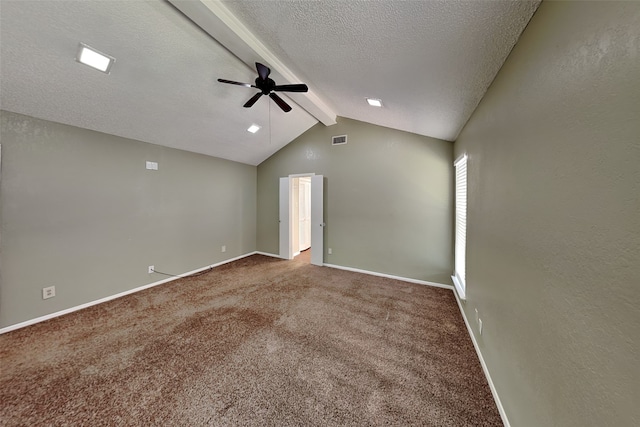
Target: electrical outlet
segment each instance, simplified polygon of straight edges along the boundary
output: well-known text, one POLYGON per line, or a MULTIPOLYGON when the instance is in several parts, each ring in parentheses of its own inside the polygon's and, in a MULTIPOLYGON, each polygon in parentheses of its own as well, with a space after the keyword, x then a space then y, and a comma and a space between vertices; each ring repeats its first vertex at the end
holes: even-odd
POLYGON ((55 290, 55 286, 51 286, 42 289, 42 298, 44 299, 48 299, 54 297, 55 297, 56 293, 55 290))
POLYGON ((221 252, 224 252, 222 253, 226 252, 226 246, 224 245, 222 246, 221 247, 221 252))
POLYGON ((328 248, 328 254, 331 255, 332 253, 332 248, 328 248))
POLYGON ((478 325, 479 331, 479 335, 482 335, 483 328, 483 324, 481 319, 478 319, 478 325))
POLYGON ((148 274, 151 274, 155 272, 154 267, 153 265, 149 266, 148 267, 148 274))

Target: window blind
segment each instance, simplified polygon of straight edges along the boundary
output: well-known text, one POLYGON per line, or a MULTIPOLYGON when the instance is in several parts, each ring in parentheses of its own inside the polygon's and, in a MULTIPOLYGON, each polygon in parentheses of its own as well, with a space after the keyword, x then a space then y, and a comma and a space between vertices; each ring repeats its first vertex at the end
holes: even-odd
POLYGON ((455 172, 455 247, 454 274, 453 279, 456 287, 461 298, 465 299, 466 281, 466 233, 467 223, 466 219, 467 215, 467 155, 464 154, 454 162, 455 172))

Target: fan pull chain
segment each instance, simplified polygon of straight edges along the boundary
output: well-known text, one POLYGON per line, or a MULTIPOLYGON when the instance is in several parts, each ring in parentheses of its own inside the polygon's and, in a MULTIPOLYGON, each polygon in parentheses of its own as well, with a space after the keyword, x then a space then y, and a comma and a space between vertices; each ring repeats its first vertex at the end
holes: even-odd
POLYGON ((272 131, 271 112, 271 101, 269 98, 269 144, 271 147, 272 143, 272 131))

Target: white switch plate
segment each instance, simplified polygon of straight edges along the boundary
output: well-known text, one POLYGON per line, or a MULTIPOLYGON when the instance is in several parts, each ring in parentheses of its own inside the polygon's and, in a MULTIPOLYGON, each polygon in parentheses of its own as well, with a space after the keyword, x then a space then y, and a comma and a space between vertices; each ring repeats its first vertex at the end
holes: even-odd
POLYGON ((328 248, 328 254, 331 255, 332 253, 332 248, 328 248))
POLYGON ((224 252, 222 253, 226 252, 226 246, 224 245, 222 246, 221 247, 221 252, 224 252))
POLYGON ((478 319, 478 322, 479 334, 482 335, 483 328, 483 324, 481 319, 478 319))
POLYGON ((55 297, 56 293, 55 292, 55 286, 50 286, 52 287, 47 287, 42 289, 42 298, 44 299, 48 299, 54 297, 55 297))
POLYGON ((146 161, 146 169, 149 170, 158 170, 158 163, 156 162, 146 161))

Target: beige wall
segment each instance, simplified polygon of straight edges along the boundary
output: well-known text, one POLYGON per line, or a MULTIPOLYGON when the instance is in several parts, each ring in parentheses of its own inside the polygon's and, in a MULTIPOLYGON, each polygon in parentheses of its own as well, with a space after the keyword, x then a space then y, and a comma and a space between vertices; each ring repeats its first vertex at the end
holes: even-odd
POLYGON ((325 175, 325 219, 324 262, 415 279, 451 284, 452 260, 452 143, 339 117, 338 124, 328 127, 317 125, 258 166, 258 250, 270 253, 278 253, 278 177, 301 173, 315 173, 325 175), (331 136, 348 134, 348 145, 331 146, 331 136), (333 249, 333 255, 326 254, 328 247, 333 249))
POLYGON ((469 153, 467 301, 464 307, 512 426, 640 426, 640 215, 640 2, 552 2, 544 1, 455 145, 456 154, 469 153), (478 335, 473 309, 478 308, 483 322, 483 336, 478 335))
POLYGON ((160 271, 179 274, 255 250, 256 198, 256 167, 118 137, 1 111, 2 176, 0 194, 2 242, 0 288, 0 328, 129 290, 165 278, 157 274, 147 275, 147 266, 153 265, 160 271), (56 285, 57 297, 42 301, 41 288, 56 285), (147 171, 144 165, 146 160, 159 162, 159 171, 147 171), (226 245, 227 253, 221 253, 221 245, 226 245))

